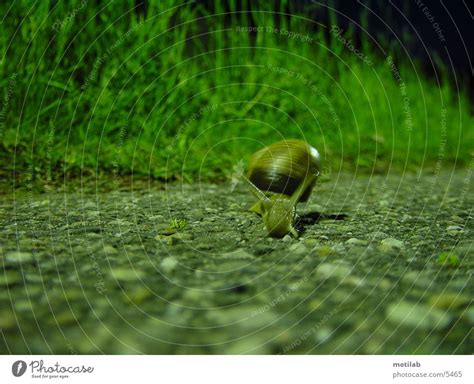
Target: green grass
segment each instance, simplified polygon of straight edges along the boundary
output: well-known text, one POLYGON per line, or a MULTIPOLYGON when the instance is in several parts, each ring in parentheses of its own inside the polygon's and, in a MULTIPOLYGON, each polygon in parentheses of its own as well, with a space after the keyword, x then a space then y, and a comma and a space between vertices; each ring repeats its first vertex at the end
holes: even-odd
MULTIPOLYGON (((152 2, 146 18, 133 11, 134 1, 116 2, 99 7, 92 2, 17 2, 1 4, 3 19, 0 32, 2 109, 0 130, 2 170, 45 180, 61 178, 63 174, 97 173, 149 175, 164 179, 182 178, 186 180, 228 178, 234 165, 262 146, 284 138, 304 138, 319 149, 324 159, 326 172, 341 169, 385 170, 391 167, 410 170, 422 166, 468 165, 472 156, 468 143, 474 140, 473 123, 468 98, 443 80, 441 86, 426 77, 397 46, 383 52, 368 41, 363 41, 363 52, 373 64, 369 66, 334 37, 328 39, 324 27, 316 28, 314 22, 297 15, 275 21, 274 13, 287 8, 283 1, 280 9, 252 1, 253 10, 250 14, 235 13, 224 18, 216 0, 216 14, 210 14, 201 6, 184 6, 172 1, 152 2), (406 90, 409 112, 405 110, 400 85, 385 59, 392 54, 406 90), (279 33, 268 32, 267 28, 285 29, 312 39, 308 42, 279 33), (265 27, 263 32, 250 34, 236 29, 250 24, 265 27)), ((231 1, 231 9, 236 9, 235 1, 231 1)), ((351 30, 343 37, 350 39, 351 30)))

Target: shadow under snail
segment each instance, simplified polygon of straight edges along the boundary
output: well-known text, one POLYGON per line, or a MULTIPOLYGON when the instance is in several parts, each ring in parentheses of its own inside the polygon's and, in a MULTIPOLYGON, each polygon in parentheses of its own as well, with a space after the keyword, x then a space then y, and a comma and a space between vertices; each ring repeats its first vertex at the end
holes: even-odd
POLYGON ((263 221, 269 235, 273 237, 283 237, 288 234, 298 238, 298 232, 294 226, 295 221, 297 217, 295 208, 297 203, 307 201, 319 176, 321 164, 320 156, 317 150, 306 142, 299 140, 284 140, 266 147, 258 151, 251 156, 247 177, 242 177, 251 188, 252 193, 260 200, 249 209, 262 216, 263 221))

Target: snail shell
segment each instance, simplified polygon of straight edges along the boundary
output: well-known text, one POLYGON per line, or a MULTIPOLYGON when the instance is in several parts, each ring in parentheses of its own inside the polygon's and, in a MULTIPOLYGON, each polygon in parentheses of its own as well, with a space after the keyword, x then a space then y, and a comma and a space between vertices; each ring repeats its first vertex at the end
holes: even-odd
POLYGON ((313 147, 307 143, 301 140, 284 140, 266 147, 253 154, 250 160, 249 165, 248 179, 258 188, 263 191, 277 193, 292 196, 299 186, 307 180, 312 180, 301 194, 298 201, 304 202, 307 201, 316 182, 319 173, 321 161, 318 151, 313 147))

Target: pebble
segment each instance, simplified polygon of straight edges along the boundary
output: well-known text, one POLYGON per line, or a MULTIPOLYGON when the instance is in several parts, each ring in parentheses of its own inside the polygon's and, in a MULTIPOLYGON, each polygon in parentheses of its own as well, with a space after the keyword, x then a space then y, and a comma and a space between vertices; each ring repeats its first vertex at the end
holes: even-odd
POLYGON ((113 255, 118 253, 117 249, 114 247, 110 245, 104 245, 103 249, 102 247, 102 252, 106 255, 113 255))
POLYGON ((392 288, 392 283, 387 279, 383 278, 379 280, 377 279, 375 279, 370 282, 376 289, 381 289, 382 291, 386 291, 392 288))
POLYGON ((300 255, 307 254, 308 252, 308 250, 304 244, 298 243, 296 243, 289 246, 288 251, 295 255, 300 255))
POLYGON ((335 332, 332 328, 324 326, 314 331, 314 336, 315 340, 319 343, 324 343, 331 339, 332 336, 334 336, 335 332))
POLYGON ((154 216, 150 216, 148 219, 151 221, 159 221, 163 219, 165 217, 162 215, 152 215, 154 216))
POLYGON ((349 276, 352 270, 351 266, 341 263, 337 264, 327 263, 322 263, 317 269, 317 275, 323 278, 328 278, 333 277, 341 280, 349 276))
POLYGON ((97 204, 95 202, 89 201, 87 202, 83 205, 84 210, 85 209, 97 209, 97 204))
POLYGON ((187 241, 190 241, 194 239, 193 235, 189 233, 179 232, 176 233, 171 236, 176 240, 185 242, 187 241))
POLYGON ((170 235, 157 234, 159 235, 155 236, 155 240, 157 240, 161 243, 169 245, 175 245, 179 243, 185 242, 193 240, 193 236, 191 234, 178 232, 170 235))
POLYGON ((355 276, 346 276, 348 277, 343 278, 342 282, 345 284, 351 285, 357 287, 363 287, 367 286, 367 281, 362 278, 355 276))
POLYGON ((365 246, 369 243, 365 240, 363 240, 355 238, 351 238, 346 241, 346 244, 350 245, 359 246, 365 246))
POLYGON ((16 300, 14 304, 15 310, 17 312, 32 312, 33 310, 33 308, 32 301, 24 299, 19 299, 21 300, 16 300))
POLYGON ((144 277, 144 273, 141 271, 136 269, 120 268, 115 268, 110 271, 112 278, 121 282, 129 282, 139 280, 143 277, 144 277))
POLYGON ((254 254, 258 256, 266 255, 272 252, 274 248, 271 246, 264 244, 258 244, 254 246, 254 254))
POLYGON ((53 324, 55 324, 64 325, 70 324, 77 323, 78 319, 78 318, 74 313, 69 310, 67 310, 55 315, 55 320, 53 324))
POLYGON ((199 243, 194 246, 196 250, 205 251, 209 250, 213 248, 213 245, 210 243, 199 243))
POLYGON ((433 285, 432 280, 432 278, 421 272, 417 271, 407 271, 402 277, 402 278, 404 282, 416 285, 420 287, 427 288, 433 285))
POLYGON ((31 262, 35 259, 33 254, 28 252, 14 251, 15 252, 10 252, 6 255, 5 259, 8 263, 13 264, 22 264, 31 262))
POLYGON ((160 268, 166 273, 170 273, 175 269, 178 264, 178 261, 173 257, 165 257, 160 264, 160 268))
POLYGON ((249 253, 243 249, 239 248, 234 251, 222 254, 221 258, 225 259, 238 260, 249 260, 254 259, 254 256, 249 253))
POLYGON ((450 314, 443 310, 423 304, 412 303, 405 301, 401 301, 399 302, 391 303, 386 310, 387 319, 393 323, 408 327, 415 328, 426 331, 439 330, 446 328, 450 324, 451 320, 450 314))
POLYGON ((134 304, 139 305, 142 303, 147 299, 152 296, 152 293, 148 288, 144 287, 139 287, 130 292, 127 292, 124 296, 124 301, 128 301, 133 303, 134 304))
POLYGON ((308 247, 312 249, 313 248, 314 248, 320 244, 318 240, 316 239, 310 238, 308 238, 304 240, 304 244, 308 247))
POLYGON ((404 243, 401 241, 397 239, 393 238, 387 238, 381 241, 381 248, 383 251, 398 250, 402 250, 404 247, 404 243))
POLYGON ((322 257, 326 257, 327 256, 332 255, 335 253, 333 249, 329 246, 327 245, 323 245, 317 248, 317 254, 322 257))

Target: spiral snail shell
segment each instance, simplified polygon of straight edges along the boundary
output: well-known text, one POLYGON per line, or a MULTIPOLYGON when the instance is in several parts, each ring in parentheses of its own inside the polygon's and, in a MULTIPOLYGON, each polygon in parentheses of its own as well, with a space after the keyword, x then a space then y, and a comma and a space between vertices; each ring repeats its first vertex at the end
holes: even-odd
POLYGON ((297 203, 307 201, 313 189, 319 175, 321 162, 319 152, 306 142, 299 140, 284 140, 266 147, 253 154, 250 160, 247 181, 253 187, 253 192, 260 200, 250 209, 262 216, 266 228, 270 236, 282 237, 289 233, 296 237, 298 233, 294 227, 294 223, 296 216, 295 207, 297 203))

